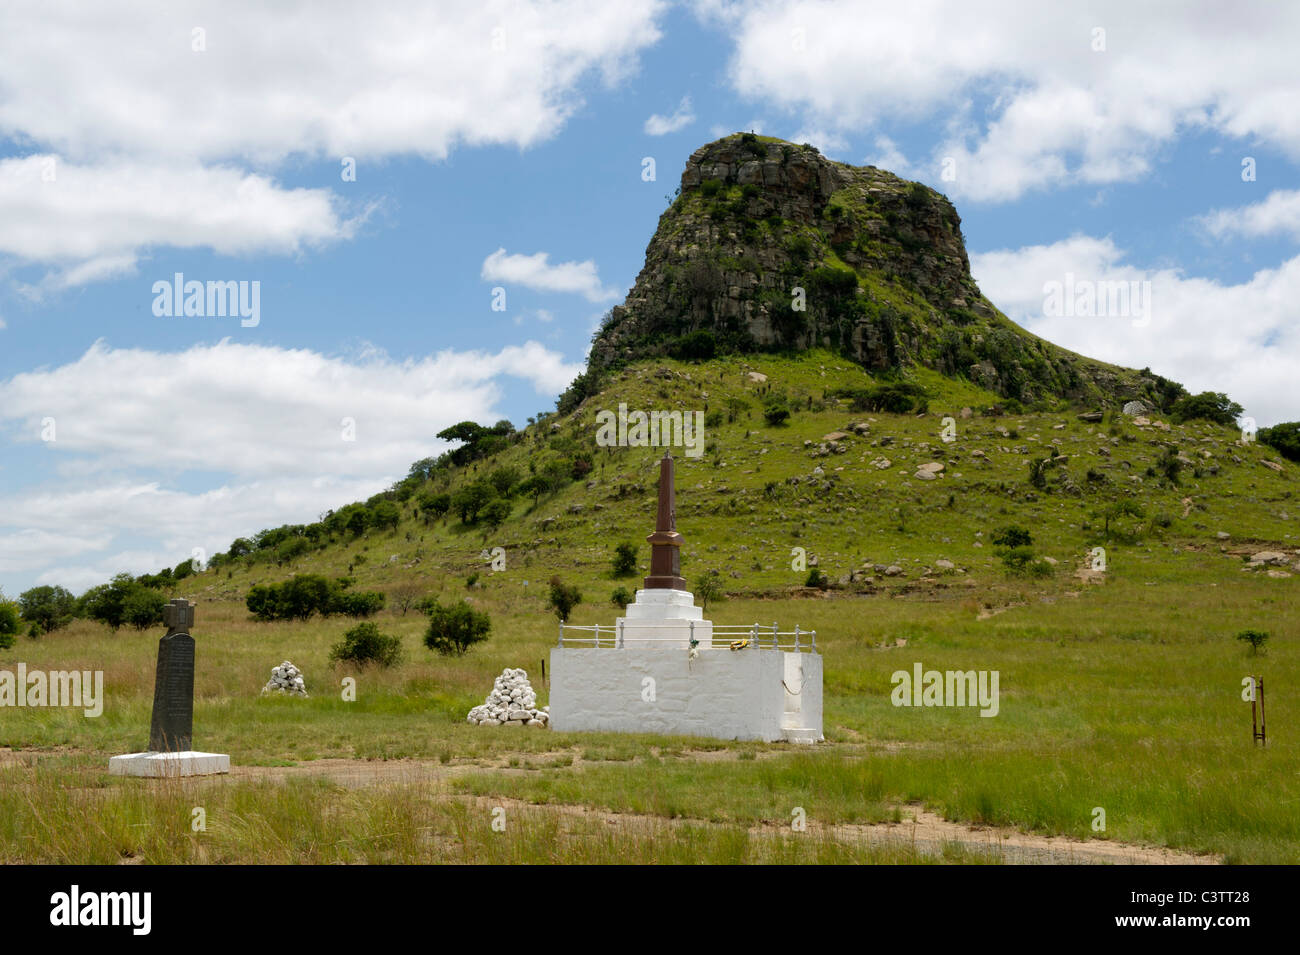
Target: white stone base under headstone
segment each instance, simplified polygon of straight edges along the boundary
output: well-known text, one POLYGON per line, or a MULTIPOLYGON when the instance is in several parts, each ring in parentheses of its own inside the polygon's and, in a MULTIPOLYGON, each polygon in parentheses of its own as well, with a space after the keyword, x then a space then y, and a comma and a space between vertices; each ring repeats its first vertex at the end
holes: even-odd
POLYGON ((122 755, 110 758, 109 772, 113 775, 144 777, 182 777, 228 773, 230 769, 230 759, 229 755, 189 751, 172 753, 146 752, 122 755))

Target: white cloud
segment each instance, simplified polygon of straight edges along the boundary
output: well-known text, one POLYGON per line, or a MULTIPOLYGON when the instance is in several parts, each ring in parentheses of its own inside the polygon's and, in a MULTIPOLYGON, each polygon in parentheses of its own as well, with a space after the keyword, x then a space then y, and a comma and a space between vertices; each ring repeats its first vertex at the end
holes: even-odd
POLYGON ((269 163, 293 154, 371 159, 410 153, 440 160, 458 145, 507 144, 523 148, 551 138, 582 103, 582 83, 591 75, 613 84, 636 68, 638 53, 659 40, 659 0, 536 2, 513 0, 392 0, 381 5, 329 4, 289 5, 209 0, 163 5, 147 0, 85 5, 71 0, 51 0, 7 11, 0 39, 0 132, 41 144, 74 158, 115 154, 221 161, 238 156, 269 163), (206 31, 204 52, 193 51, 192 30, 199 25, 206 31))
POLYGON ((846 138, 840 133, 828 128, 820 126, 806 126, 799 129, 795 134, 790 137, 790 141, 801 144, 808 143, 814 146, 823 154, 831 157, 844 152, 849 148, 846 138))
POLYGON ((582 294, 590 302, 608 301, 618 297, 618 291, 601 286, 596 264, 591 260, 550 265, 548 252, 539 252, 531 255, 519 254, 507 254, 503 247, 485 257, 481 270, 481 277, 484 281, 514 283, 539 291, 582 294))
POLYGON ((1133 368, 1149 367, 1157 373, 1181 382, 1192 391, 1223 391, 1244 406, 1247 413, 1264 425, 1300 418, 1293 383, 1300 378, 1300 328, 1294 320, 1294 303, 1300 296, 1300 255, 1275 268, 1257 271, 1249 280, 1235 285, 1183 274, 1179 269, 1146 269, 1126 262, 1124 252, 1109 239, 1078 235, 1052 244, 972 254, 971 269, 985 295, 1011 318, 1046 339, 1084 355, 1133 368), (1076 286, 1082 281, 1150 282, 1150 313, 1146 322, 1120 317, 1053 317, 1045 314, 1046 283, 1067 281, 1071 275, 1076 286))
POLYGON ((1211 237, 1219 238, 1236 235, 1256 238, 1271 236, 1285 236, 1300 242, 1300 190, 1274 190, 1260 202, 1236 208, 1215 210, 1198 220, 1211 237))
POLYGON ((7 326, 5 320, 0 316, 0 330, 4 330, 7 326))
POLYGON ((116 466, 198 469, 249 476, 389 474, 426 455, 437 443, 429 436, 458 420, 490 418, 500 393, 494 379, 504 374, 530 381, 539 394, 552 395, 563 389, 582 368, 536 342, 507 347, 496 353, 446 351, 420 360, 394 361, 378 354, 354 363, 310 350, 222 342, 177 353, 112 348, 99 341, 74 363, 20 374, 0 383, 0 426, 7 426, 16 441, 39 441, 44 418, 54 418, 56 439, 46 445, 52 452, 109 455, 116 466), (343 441, 343 418, 355 419, 355 441, 343 441))
POLYGON ((153 246, 204 247, 229 256, 262 253, 292 254, 307 246, 350 237, 364 216, 344 218, 339 199, 326 189, 281 189, 269 178, 228 167, 158 166, 115 160, 100 164, 67 163, 46 154, 0 160, 0 252, 23 262, 55 266, 45 284, 57 288, 79 285, 135 271, 138 256, 153 246), (56 173, 52 181, 43 180, 42 173, 53 160, 56 173))
POLYGON ((880 135, 875 138, 874 146, 876 151, 875 155, 866 157, 863 163, 903 176, 907 174, 911 165, 894 141, 888 136, 880 135))
POLYGON ((1098 0, 1085 6, 1027 5, 1015 0, 977 0, 956 4, 933 0, 887 5, 841 0, 765 0, 735 4, 713 1, 696 5, 703 19, 719 24, 736 44, 727 72, 736 91, 801 117, 810 128, 842 133, 865 130, 889 120, 937 123, 948 130, 931 157, 935 170, 946 156, 955 160, 957 177, 946 189, 980 200, 1011 200, 1027 191, 1074 184, 1131 181, 1147 174, 1161 149, 1184 132, 1211 129, 1225 136, 1259 141, 1300 159, 1300 112, 1292 107, 1300 93, 1300 72, 1294 69, 1294 51, 1300 44, 1300 6, 1279 4, 1220 7, 1134 4, 1125 0, 1098 0), (1094 52, 1094 27, 1105 28, 1105 51, 1094 52))
POLYGON ((710 127, 710 132, 714 139, 720 139, 737 132, 749 132, 760 135, 764 133, 764 120, 760 118, 755 118, 744 124, 734 128, 729 127, 723 124, 715 124, 710 127))
POLYGON ((0 534, 0 572, 12 572, 24 570, 34 563, 40 563, 104 549, 111 542, 111 535, 101 533, 92 535, 71 533, 59 534, 40 528, 28 528, 15 533, 0 534))
POLYGON ((404 475, 412 462, 446 448, 434 435, 459 420, 497 421, 501 375, 525 380, 547 398, 564 388, 582 368, 534 341, 489 352, 445 352, 419 360, 394 361, 372 347, 352 362, 312 351, 220 342, 174 353, 112 348, 99 342, 73 363, 21 374, 0 382, 0 431, 10 443, 37 446, 67 464, 41 484, 0 495, 0 571, 70 586, 87 586, 123 569, 138 573, 178 562, 198 546, 213 554, 235 538, 266 526, 315 520, 322 511, 370 496, 404 475), (54 440, 41 445, 44 418, 54 418, 54 440), (345 440, 345 417, 355 421, 355 440, 345 440), (203 487, 190 489, 188 475, 198 475, 203 487))
POLYGON ((644 132, 651 136, 660 136, 680 131, 694 122, 696 117, 692 109, 690 96, 684 96, 676 110, 669 117, 654 113, 645 121, 644 132))
POLYGON ((283 253, 350 236, 358 220, 345 218, 329 189, 282 189, 265 172, 296 157, 351 157, 363 164, 405 154, 439 161, 459 146, 506 144, 525 149, 553 137, 584 102, 584 87, 594 78, 613 85, 635 69, 640 51, 658 41, 662 0, 544 2, 393 0, 377 9, 348 4, 284 5, 208 0, 161 6, 149 0, 85 6, 64 0, 6 11, 0 46, 0 136, 43 153, 0 163, 0 256, 52 267, 38 284, 19 287, 29 297, 133 273, 150 246, 205 247, 225 255, 283 253), (204 50, 194 50, 193 30, 204 30, 204 50))

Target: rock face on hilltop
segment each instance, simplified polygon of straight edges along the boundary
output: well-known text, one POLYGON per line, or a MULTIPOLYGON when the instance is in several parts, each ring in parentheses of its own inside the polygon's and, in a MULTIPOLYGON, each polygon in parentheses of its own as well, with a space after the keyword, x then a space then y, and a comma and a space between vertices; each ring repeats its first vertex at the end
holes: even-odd
POLYGON ((611 310, 592 345, 589 385, 604 371, 631 361, 664 354, 692 358, 723 352, 832 348, 872 371, 903 371, 916 364, 968 379, 1003 396, 1025 402, 1061 397, 1092 402, 1161 397, 1163 379, 1090 360, 1045 342, 1011 322, 984 298, 971 276, 957 211, 944 195, 874 167, 854 167, 828 160, 812 147, 738 133, 699 148, 687 161, 676 200, 662 215, 638 279, 624 303, 611 310))

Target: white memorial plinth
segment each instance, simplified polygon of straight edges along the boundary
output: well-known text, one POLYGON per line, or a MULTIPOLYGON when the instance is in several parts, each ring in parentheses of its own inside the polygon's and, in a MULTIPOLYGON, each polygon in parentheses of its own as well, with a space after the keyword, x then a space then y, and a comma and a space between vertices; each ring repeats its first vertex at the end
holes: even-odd
POLYGON ((689 591, 673 589, 639 589, 633 603, 626 606, 625 616, 616 619, 616 627, 625 647, 643 646, 648 648, 689 649, 692 636, 700 647, 712 647, 712 622, 703 619, 703 610, 695 605, 693 596, 689 591))
POLYGON ((822 739, 822 661, 813 644, 804 652, 800 630, 781 635, 774 624, 766 647, 756 626, 722 635, 715 647, 713 625, 697 607, 679 568, 682 536, 676 529, 674 464, 668 453, 661 461, 656 529, 647 539, 651 547, 650 576, 615 625, 617 636, 612 647, 601 642, 599 626, 573 628, 579 632, 595 630, 594 638, 577 637, 565 644, 565 625, 561 623, 560 644, 551 653, 550 728, 559 731, 603 731, 692 735, 725 739, 811 743, 822 739))
POLYGON ((230 769, 230 756, 223 754, 216 754, 192 751, 172 752, 144 752, 110 757, 109 773, 113 775, 141 777, 182 777, 228 773, 230 769))

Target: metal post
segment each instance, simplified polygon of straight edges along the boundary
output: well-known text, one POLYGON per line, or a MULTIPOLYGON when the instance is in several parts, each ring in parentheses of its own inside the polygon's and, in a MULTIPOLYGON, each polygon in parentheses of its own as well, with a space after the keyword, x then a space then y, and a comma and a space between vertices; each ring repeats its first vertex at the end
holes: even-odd
POLYGON ((619 621, 618 626, 617 624, 618 630, 617 649, 621 649, 625 647, 624 636, 625 621, 619 621))
POLYGON ((752 626, 751 641, 752 646, 756 649, 758 648, 758 642, 757 638, 758 624, 756 623, 752 626))
POLYGON ((794 630, 794 647, 796 653, 800 651, 800 628, 796 623, 794 630))
POLYGON ((1253 741, 1266 746, 1265 712, 1264 703, 1264 690, 1262 677, 1254 677, 1256 691, 1252 699, 1252 729, 1253 741))
POLYGON ((779 649, 778 642, 779 644, 778 635, 778 624, 774 621, 772 626, 773 634, 773 649, 779 649))
POLYGON ((559 637, 558 646, 562 648, 563 646, 563 641, 564 623, 561 621, 559 624, 559 637))
POLYGON ((811 631, 811 646, 812 652, 817 652, 816 643, 816 630, 811 631))

